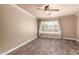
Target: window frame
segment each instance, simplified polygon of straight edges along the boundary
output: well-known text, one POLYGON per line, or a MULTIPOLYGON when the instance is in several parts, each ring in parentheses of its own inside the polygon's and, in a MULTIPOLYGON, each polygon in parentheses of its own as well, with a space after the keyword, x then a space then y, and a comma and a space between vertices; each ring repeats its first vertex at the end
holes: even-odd
POLYGON ((39 33, 57 33, 57 34, 61 32, 60 29, 59 21, 57 20, 44 20, 46 21, 41 21, 40 26, 39 33), (51 32, 41 31, 42 26, 42 22, 47 22, 48 21, 56 21, 58 26, 59 30, 58 32, 51 32))

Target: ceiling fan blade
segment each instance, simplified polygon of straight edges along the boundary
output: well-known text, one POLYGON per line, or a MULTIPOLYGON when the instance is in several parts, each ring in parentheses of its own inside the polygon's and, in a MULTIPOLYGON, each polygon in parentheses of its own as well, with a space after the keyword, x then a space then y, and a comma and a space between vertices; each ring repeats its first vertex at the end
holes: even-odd
POLYGON ((42 8, 37 8, 37 10, 45 10, 42 8))
POLYGON ((48 9, 48 11, 59 11, 59 9, 48 9))

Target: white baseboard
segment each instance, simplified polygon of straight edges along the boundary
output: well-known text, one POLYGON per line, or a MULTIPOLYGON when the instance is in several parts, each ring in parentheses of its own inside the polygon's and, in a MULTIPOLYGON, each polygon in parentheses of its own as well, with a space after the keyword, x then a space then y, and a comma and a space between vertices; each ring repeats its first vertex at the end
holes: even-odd
POLYGON ((78 42, 79 42, 79 40, 75 38, 64 38, 62 39, 74 40, 78 42))
POLYGON ((76 40, 78 43, 79 41, 78 39, 77 39, 76 40))
POLYGON ((74 38, 61 38, 64 39, 73 40, 77 40, 74 38))
POLYGON ((0 54, 2 55, 6 55, 15 50, 23 46, 28 43, 37 38, 37 36, 34 37, 30 39, 26 42, 22 44, 21 44, 18 46, 8 51, 5 51, 7 52, 0 54))
POLYGON ((42 38, 61 38, 59 37, 52 37, 40 36, 42 38))

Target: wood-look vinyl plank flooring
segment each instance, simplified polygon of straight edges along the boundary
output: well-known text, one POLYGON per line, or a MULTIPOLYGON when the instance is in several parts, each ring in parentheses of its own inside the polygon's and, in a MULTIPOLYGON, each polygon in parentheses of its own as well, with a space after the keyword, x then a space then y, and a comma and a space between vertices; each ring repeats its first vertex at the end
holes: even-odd
POLYGON ((66 40, 62 39, 50 39, 42 38, 38 38, 40 39, 36 39, 23 46, 16 50, 8 54, 9 55, 78 55, 79 53, 79 42, 73 40, 69 40, 65 39, 66 40))

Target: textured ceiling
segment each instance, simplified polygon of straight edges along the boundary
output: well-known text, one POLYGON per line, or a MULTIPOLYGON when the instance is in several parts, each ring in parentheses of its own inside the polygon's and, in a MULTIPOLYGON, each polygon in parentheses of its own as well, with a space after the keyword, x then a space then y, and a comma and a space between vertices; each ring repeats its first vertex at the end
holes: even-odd
POLYGON ((53 8, 51 9, 56 8, 60 9, 60 11, 58 12, 51 11, 51 15, 48 15, 44 13, 45 12, 41 10, 37 10, 38 7, 41 7, 45 5, 43 4, 19 4, 18 6, 22 8, 30 13, 38 18, 53 18, 63 16, 72 15, 73 14, 77 14, 79 11, 79 4, 58 4, 54 5, 56 4, 51 4, 51 7, 49 8, 53 8))

